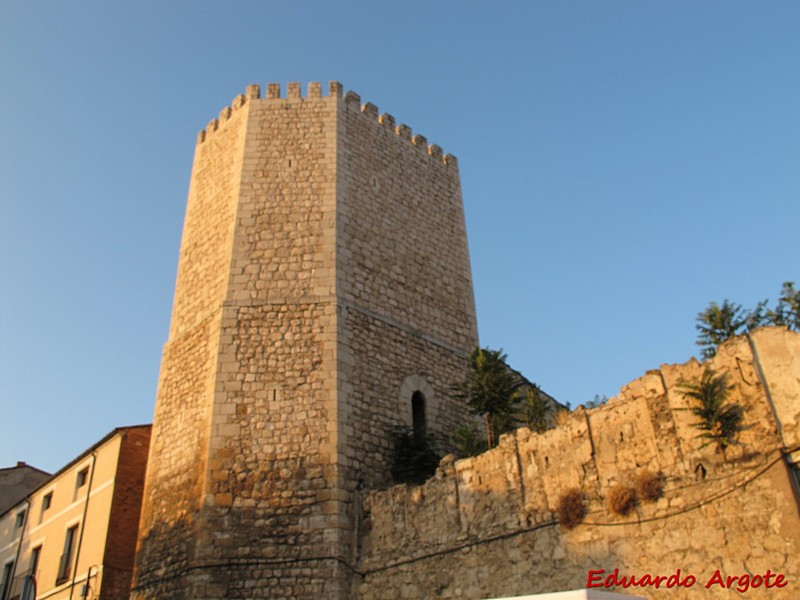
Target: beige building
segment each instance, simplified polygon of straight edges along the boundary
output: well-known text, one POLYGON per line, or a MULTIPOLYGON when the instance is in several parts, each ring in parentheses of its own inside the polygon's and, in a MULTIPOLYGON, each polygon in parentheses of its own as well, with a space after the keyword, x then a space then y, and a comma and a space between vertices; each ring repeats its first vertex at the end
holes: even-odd
POLYGON ((101 599, 118 600, 128 597, 139 513, 150 438, 150 425, 117 428, 37 487, 25 498, 0 516, 0 600, 33 599, 101 599))

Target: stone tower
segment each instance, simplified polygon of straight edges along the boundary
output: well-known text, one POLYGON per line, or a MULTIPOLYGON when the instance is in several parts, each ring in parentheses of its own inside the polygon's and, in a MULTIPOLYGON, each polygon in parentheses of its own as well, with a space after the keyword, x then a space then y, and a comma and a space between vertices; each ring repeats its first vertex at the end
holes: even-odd
POLYGON ((133 599, 265 598, 342 599, 355 597, 358 580, 352 566, 358 551, 359 490, 389 483, 390 428, 404 423, 419 432, 447 433, 468 418, 450 394, 450 383, 463 378, 467 353, 477 345, 477 331, 457 161, 389 116, 332 81, 327 96, 312 82, 304 98, 298 83, 289 84, 286 98, 273 83, 262 100, 259 85, 250 86, 198 136, 189 193, 169 338, 163 352, 138 549, 133 599))

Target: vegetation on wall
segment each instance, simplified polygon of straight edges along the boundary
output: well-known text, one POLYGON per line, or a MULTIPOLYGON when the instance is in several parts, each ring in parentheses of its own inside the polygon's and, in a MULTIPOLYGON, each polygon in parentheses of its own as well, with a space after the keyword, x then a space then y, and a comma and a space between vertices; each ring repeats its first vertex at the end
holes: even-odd
POLYGON ((621 516, 626 515, 632 511, 636 504, 636 495, 634 489, 628 486, 619 484, 611 488, 606 498, 606 504, 609 511, 621 516))
MULTIPOLYGON (((500 350, 477 348, 469 357, 468 374, 464 381, 453 385, 454 395, 465 402, 471 414, 483 417, 486 439, 482 441, 479 429, 476 425, 463 426, 454 432, 452 440, 459 458, 474 456, 496 446, 501 435, 520 426, 527 426, 532 432, 541 433, 547 430, 552 420, 558 427, 566 424, 570 418, 569 403, 566 410, 560 407, 551 419, 552 405, 535 384, 529 385, 506 364, 507 356, 500 350)), ((719 346, 730 337, 749 332, 758 327, 772 325, 783 326, 795 331, 800 331, 800 290, 796 290, 793 282, 784 282, 777 304, 770 308, 766 299, 751 310, 744 310, 742 306, 726 300, 719 304, 713 302, 697 316, 698 341, 702 356, 707 359, 715 356, 719 346)), ((726 390, 720 406, 714 403, 720 401, 714 394, 722 393, 719 380, 714 384, 704 376, 699 382, 684 382, 683 393, 698 400, 702 404, 691 409, 699 419, 697 426, 704 432, 700 435, 716 445, 717 449, 724 454, 726 448, 734 442, 741 427, 743 409, 737 404, 725 404, 726 390)), ((587 410, 608 403, 607 396, 597 395, 583 405, 587 410)), ((649 481, 653 491, 660 485, 658 478, 649 481)))
POLYGON ((535 433, 542 433, 548 429, 548 417, 551 411, 551 406, 547 400, 542 394, 539 386, 534 384, 526 389, 522 397, 521 406, 521 415, 523 424, 535 433))
POLYGON ((514 429, 517 425, 516 414, 518 398, 517 391, 522 383, 505 362, 507 356, 500 350, 494 350, 478 348, 469 356, 468 373, 464 381, 453 385, 456 397, 465 401, 471 414, 483 416, 485 423, 488 449, 496 446, 500 435, 514 429))
POLYGON ((486 441, 481 434, 475 424, 471 424, 456 429, 453 438, 456 454, 458 458, 466 458, 476 456, 487 450, 486 441))
POLYGON ((477 442, 478 428, 474 426, 463 427, 455 432, 454 441, 460 457, 473 456, 497 445, 500 436, 523 425, 538 434, 548 430, 552 402, 537 385, 529 382, 521 375, 509 367, 502 351, 478 348, 469 356, 467 377, 463 381, 452 384, 454 395, 464 401, 470 414, 483 416, 487 439, 482 443, 477 442))
POLYGON ((596 394, 594 397, 594 399, 589 401, 584 404, 584 408, 589 409, 596 408, 603 405, 607 404, 609 400, 608 396, 596 394))
POLYGON ((577 488, 573 488, 562 494, 558 501, 557 510, 557 518, 559 523, 570 530, 582 522, 585 516, 586 512, 581 491, 577 488))
POLYGON ((701 347, 701 356, 707 359, 715 356, 718 348, 722 343, 731 337, 749 332, 758 327, 771 325, 788 327, 792 331, 800 331, 800 290, 795 290, 793 282, 785 282, 775 307, 770 309, 767 300, 761 302, 752 310, 743 309, 741 305, 725 300, 720 304, 713 302, 703 311, 698 313, 696 327, 698 331, 697 345, 701 347))
POLYGON ((703 432, 698 436, 706 440, 702 447, 712 444, 716 445, 716 451, 722 453, 726 458, 726 449, 737 442, 738 435, 741 431, 744 415, 744 408, 737 403, 728 402, 728 395, 733 386, 727 384, 727 374, 717 375, 713 370, 707 367, 700 378, 689 381, 683 380, 679 382, 678 389, 684 396, 695 401, 695 405, 688 409, 699 419, 694 425, 703 432))
POLYGON ((654 473, 646 470, 639 473, 636 478, 635 484, 638 496, 642 500, 646 502, 654 502, 661 498, 663 494, 663 475, 660 473, 654 473))
POLYGON ((437 441, 434 435, 429 434, 423 437, 416 435, 411 427, 394 427, 391 432, 394 445, 393 450, 391 472, 394 483, 422 484, 435 473, 441 459, 441 454, 436 450, 437 441))

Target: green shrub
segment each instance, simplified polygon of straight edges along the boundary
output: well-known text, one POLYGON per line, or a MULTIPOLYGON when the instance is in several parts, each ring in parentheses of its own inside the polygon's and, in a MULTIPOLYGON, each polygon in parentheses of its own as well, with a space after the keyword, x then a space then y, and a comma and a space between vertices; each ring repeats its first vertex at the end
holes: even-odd
POLYGON ((454 396, 465 402, 471 414, 484 417, 488 448, 496 446, 501 435, 516 428, 517 424, 515 414, 519 400, 517 393, 521 383, 506 363, 506 355, 500 350, 494 350, 477 348, 471 354, 468 360, 468 367, 466 379, 453 385, 454 396))
POLYGON ((459 427, 454 433, 453 440, 458 458, 468 458, 483 453, 487 448, 486 441, 481 434, 475 424, 459 427))
POLYGON ((391 472, 394 483, 422 484, 434 474, 441 458, 440 454, 435 449, 436 441, 434 436, 429 435, 421 439, 414 434, 413 428, 407 427, 394 427, 391 432, 394 444, 391 472))
POLYGON ((548 425, 547 418, 551 410, 551 406, 540 392, 540 388, 534 384, 525 390, 522 406, 522 421, 530 430, 536 433, 542 433, 548 429, 548 425))

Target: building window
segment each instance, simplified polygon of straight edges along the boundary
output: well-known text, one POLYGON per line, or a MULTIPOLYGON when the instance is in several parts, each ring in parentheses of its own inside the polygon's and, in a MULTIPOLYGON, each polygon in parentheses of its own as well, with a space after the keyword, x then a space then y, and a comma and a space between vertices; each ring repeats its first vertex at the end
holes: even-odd
POLYGON ((425 441, 427 436, 427 426, 426 417, 425 396, 419 391, 415 391, 412 396, 412 418, 414 439, 417 443, 421 443, 425 441))
POLYGON ((43 520, 45 512, 51 507, 53 493, 49 492, 43 497, 42 502, 40 515, 39 522, 41 523, 43 520))
POLYGON ((89 467, 85 467, 77 473, 75 490, 73 497, 73 501, 77 500, 78 497, 81 492, 82 488, 87 485, 89 471, 89 467))
POLYGON ((26 511, 24 510, 16 514, 16 518, 15 525, 17 529, 18 529, 22 528, 25 522, 26 511))
POLYGON ((11 562, 6 563, 3 568, 2 581, 0 581, 0 600, 4 600, 7 596, 11 584, 11 580, 13 572, 14 562, 10 561, 11 562))
POLYGON ((36 572, 38 568, 38 564, 41 552, 42 547, 41 545, 32 549, 31 555, 30 566, 30 574, 34 577, 36 576, 36 572))
POLYGON ((59 563, 59 567, 56 581, 56 585, 66 582, 69 578, 71 574, 72 561, 76 536, 77 534, 78 525, 76 524, 68 529, 65 537, 64 550, 59 563))
POLYGON ((26 572, 16 577, 18 579, 22 578, 22 584, 19 597, 20 600, 33 600, 35 596, 36 585, 35 584, 37 575, 38 563, 42 547, 41 545, 32 549, 29 570, 26 572))
POLYGON ((77 490, 82 487, 86 484, 88 477, 88 467, 86 467, 78 472, 77 476, 76 485, 77 490))

